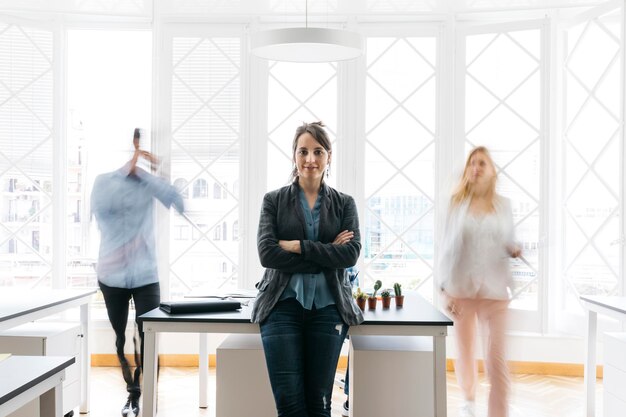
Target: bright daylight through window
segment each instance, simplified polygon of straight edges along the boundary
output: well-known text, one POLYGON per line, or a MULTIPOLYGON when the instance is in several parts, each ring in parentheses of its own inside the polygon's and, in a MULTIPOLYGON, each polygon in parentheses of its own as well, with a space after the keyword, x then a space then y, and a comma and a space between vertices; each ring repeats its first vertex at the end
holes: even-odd
POLYGON ((143 128, 141 147, 162 158, 157 172, 181 192, 186 208, 185 216, 159 206, 155 212, 159 276, 163 296, 175 299, 194 291, 251 289, 263 273, 257 254, 256 235, 263 193, 285 185, 293 166, 291 144, 296 127, 305 122, 324 121, 333 145, 328 184, 354 197, 359 214, 362 249, 357 266, 361 288, 369 291, 378 279, 389 289, 396 282, 436 302, 439 252, 447 201, 469 149, 482 144, 491 150, 498 176, 498 191, 512 202, 516 235, 524 256, 511 261, 515 285, 511 307, 514 331, 580 333, 580 294, 624 295, 624 208, 624 5, 619 1, 549 0, 545 7, 534 1, 310 1, 309 23, 349 29, 364 36, 365 55, 349 62, 297 63, 261 60, 249 52, 250 37, 260 30, 278 28, 305 14, 299 2, 187 2, 170 0, 126 2, 52 2, 35 17, 29 8, 37 2, 26 1, 0 17, 0 286, 95 288, 99 232, 88 205, 95 176, 118 168, 132 157, 132 129, 143 128))
POLYGON ((66 228, 67 232, 67 287, 97 287, 95 268, 100 238, 96 220, 92 217, 89 203, 93 182, 97 175, 118 169, 131 159, 133 150, 133 131, 136 126, 143 129, 142 149, 150 150, 151 104, 151 31, 90 30, 69 30, 68 35, 67 168, 66 228))

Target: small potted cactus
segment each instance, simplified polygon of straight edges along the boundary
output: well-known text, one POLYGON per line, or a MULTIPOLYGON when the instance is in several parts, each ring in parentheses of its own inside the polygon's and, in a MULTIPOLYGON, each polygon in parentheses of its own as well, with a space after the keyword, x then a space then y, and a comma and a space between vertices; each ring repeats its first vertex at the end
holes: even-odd
POLYGON ((368 295, 365 293, 361 291, 360 287, 359 286, 353 296, 355 299, 359 308, 364 312, 365 308, 366 300, 368 299, 368 295))
POLYGON ((385 289, 381 291, 381 293, 382 305, 383 309, 387 309, 390 307, 391 299, 391 292, 389 289, 385 289))
POLYGON ((368 299, 368 305, 369 309, 376 309, 377 300, 376 296, 377 292, 382 286, 382 282, 380 280, 376 280, 374 287, 374 290, 372 294, 368 299))
POLYGON ((394 282, 394 292, 395 298, 394 296, 396 307, 403 307, 404 297, 402 294, 401 284, 396 282, 395 284, 394 282))

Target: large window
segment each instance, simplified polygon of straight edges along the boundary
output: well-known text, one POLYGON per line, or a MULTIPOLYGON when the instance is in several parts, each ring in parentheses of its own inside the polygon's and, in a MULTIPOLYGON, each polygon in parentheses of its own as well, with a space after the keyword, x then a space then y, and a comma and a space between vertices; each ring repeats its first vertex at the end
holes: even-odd
POLYGON ((52 226, 53 172, 52 155, 54 132, 53 107, 53 35, 51 31, 0 21, 0 274, 0 286, 19 286, 30 287, 51 285, 53 246, 52 226))
POLYGON ((564 31, 563 56, 563 76, 562 163, 561 205, 563 224, 563 256, 560 270, 563 281, 562 294, 566 311, 579 311, 578 295, 622 295, 624 286, 623 263, 622 259, 624 233, 621 218, 624 209, 623 150, 623 106, 624 86, 620 80, 620 71, 624 64, 621 59, 623 55, 619 12, 590 17, 569 27, 564 31))
MULTIPOLYGON (((97 286, 95 270, 99 245, 99 234, 95 218, 91 218, 89 201, 94 180, 98 175, 121 168, 133 156, 133 133, 135 126, 142 129, 141 147, 145 150, 151 150, 150 130, 151 126, 151 73, 152 69, 151 50, 152 40, 150 31, 140 30, 86 30, 76 29, 67 31, 67 167, 66 171, 67 187, 66 211, 67 267, 67 287, 97 286)), ((141 165, 149 171, 148 165, 141 165)))
POLYGON ((156 215, 159 271, 165 296, 177 298, 191 291, 251 287, 262 275, 256 248, 256 229, 263 193, 285 185, 292 168, 291 142, 297 125, 321 119, 327 126, 334 146, 329 184, 355 197, 360 216, 363 249, 358 265, 362 287, 369 290, 378 278, 389 288, 396 281, 434 301, 439 233, 447 199, 469 149, 484 144, 491 150, 499 173, 499 192, 512 200, 517 237, 524 250, 524 259, 512 261, 515 284, 513 306, 515 329, 537 331, 574 330, 581 313, 579 294, 624 295, 624 67, 623 2, 550 0, 550 7, 577 4, 546 15, 534 1, 463 1, 441 2, 395 0, 311 3, 311 25, 350 27, 366 36, 366 55, 351 62, 308 64, 263 61, 249 54, 249 41, 256 31, 285 24, 277 15, 283 13, 290 20, 303 11, 301 2, 187 2, 146 0, 132 6, 77 6, 71 15, 69 4, 21 2, 26 20, 16 20, 17 13, 0 16, 0 286, 95 286, 99 233, 90 215, 89 198, 95 175, 118 168, 132 157, 132 128, 144 128, 142 147, 162 157, 159 173, 182 192, 186 206, 185 216, 158 208, 156 215), (34 25, 40 15, 55 25, 34 25), (32 15, 36 3, 42 14, 32 15))
POLYGON ((542 177, 542 145, 547 134, 542 119, 542 109, 546 107, 543 83, 544 76, 542 51, 543 33, 540 22, 522 25, 508 24, 504 26, 469 28, 460 36, 465 52, 462 66, 464 85, 464 157, 475 146, 486 146, 490 151, 496 165, 498 180, 498 192, 511 200, 514 218, 516 238, 521 246, 523 254, 521 258, 511 262, 515 286, 511 308, 524 311, 525 326, 521 326, 520 320, 515 320, 514 327, 539 330, 539 298, 544 272, 540 266, 540 252, 538 248, 542 231, 542 213, 547 207, 547 201, 542 201, 541 185, 550 179, 542 177))
POLYGON ((160 149, 171 156, 171 177, 181 179, 180 183, 192 188, 189 199, 185 199, 185 217, 172 213, 170 219, 169 291, 171 297, 180 297, 192 290, 233 289, 237 287, 239 256, 239 238, 228 230, 228 225, 239 220, 239 191, 232 185, 238 183, 241 134, 240 117, 241 37, 217 34, 181 35, 176 31, 168 35, 166 55, 172 60, 168 63, 171 85, 167 94, 171 92, 170 123, 163 126, 160 149), (192 232, 181 237, 180 230, 183 225, 192 227, 192 232))
POLYGON ((398 36, 391 37, 375 36, 367 40, 365 127, 365 136, 361 146, 365 147, 364 180, 364 209, 361 213, 364 264, 362 274, 364 287, 371 287, 374 280, 381 280, 385 288, 392 288, 395 281, 401 283, 405 290, 415 289, 428 298, 432 298, 434 262, 435 168, 435 155, 437 143, 437 37, 398 36))

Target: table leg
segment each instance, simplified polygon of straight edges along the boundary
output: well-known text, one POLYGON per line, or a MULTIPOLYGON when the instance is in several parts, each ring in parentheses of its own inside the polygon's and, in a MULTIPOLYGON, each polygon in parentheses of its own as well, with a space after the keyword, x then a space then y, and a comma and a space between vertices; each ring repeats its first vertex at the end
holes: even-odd
POLYGON ((199 408, 208 408, 208 369, 209 365, 208 360, 208 335, 205 333, 200 333, 199 336, 199 408))
MULTIPOLYGON (((63 417, 62 390, 62 385, 65 378, 63 375, 55 386, 41 395, 39 399, 40 417, 63 417)), ((62 371, 64 376, 65 371, 62 371)))
POLYGON ((447 393, 446 364, 446 337, 445 333, 438 336, 433 336, 434 370, 435 405, 434 405, 436 417, 447 417, 447 393))
POLYGON ((90 405, 90 372, 91 364, 90 357, 89 340, 90 331, 89 327, 90 319, 90 303, 85 303, 80 306, 80 317, 81 329, 83 337, 81 348, 81 400, 79 409, 80 413, 89 413, 90 405))
POLYGON ((597 313, 588 309, 587 314, 587 332, 586 361, 584 369, 584 380, 586 399, 586 417, 595 417, 595 397, 596 375, 596 349, 597 345, 596 341, 597 337, 597 313))
MULTIPOLYGON (((349 381, 354 381, 354 376, 352 371, 354 362, 353 357, 353 351, 352 340, 350 337, 348 340, 349 347, 348 345, 348 366, 346 370, 346 375, 344 379, 344 384, 346 379, 349 379, 349 381)), ((354 382, 349 384, 348 400, 349 410, 349 417, 354 417, 353 411, 354 409, 354 397, 353 392, 354 382)))
POLYGON ((157 390, 156 372, 157 370, 157 358, 158 352, 156 340, 156 333, 147 328, 144 328, 144 370, 143 381, 144 385, 143 394, 143 403, 142 405, 143 417, 156 417, 157 390))

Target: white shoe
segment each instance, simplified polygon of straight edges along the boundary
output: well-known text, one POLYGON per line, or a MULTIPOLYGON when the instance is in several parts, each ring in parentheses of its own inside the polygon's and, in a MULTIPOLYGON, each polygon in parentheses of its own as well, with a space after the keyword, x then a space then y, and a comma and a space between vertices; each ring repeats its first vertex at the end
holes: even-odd
POLYGON ((475 417, 475 403, 472 401, 463 401, 460 407, 459 413, 459 417, 475 417))

